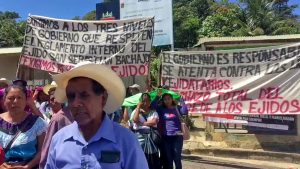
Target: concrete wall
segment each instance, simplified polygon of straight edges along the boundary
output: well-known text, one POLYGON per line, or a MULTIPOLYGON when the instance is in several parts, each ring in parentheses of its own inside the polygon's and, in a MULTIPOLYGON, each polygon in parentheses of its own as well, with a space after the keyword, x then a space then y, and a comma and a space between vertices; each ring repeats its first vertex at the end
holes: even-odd
MULTIPOLYGON (((0 78, 5 78, 11 81, 17 79, 16 72, 17 74, 18 65, 20 54, 4 54, 0 55, 0 78)), ((26 78, 24 79, 28 80, 28 85, 42 85, 46 84, 51 83, 51 79, 50 74, 44 71, 34 70, 28 68, 24 70, 29 76, 27 76, 31 78, 26 78)))

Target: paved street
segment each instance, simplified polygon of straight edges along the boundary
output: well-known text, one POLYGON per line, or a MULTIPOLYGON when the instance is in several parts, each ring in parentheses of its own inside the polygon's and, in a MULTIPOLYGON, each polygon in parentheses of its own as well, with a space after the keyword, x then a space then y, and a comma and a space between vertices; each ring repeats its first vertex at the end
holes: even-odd
POLYGON ((256 167, 249 167, 243 166, 239 164, 229 163, 220 162, 216 161, 204 160, 200 160, 202 161, 183 161, 183 168, 186 169, 238 169, 242 168, 249 169, 259 169, 256 167))
POLYGON ((208 157, 206 156, 196 156, 190 155, 192 156, 183 156, 183 169, 280 169, 284 168, 289 169, 300 169, 300 165, 285 163, 280 163, 264 161, 252 160, 235 159, 231 158, 208 157))
POLYGON ((186 169, 242 169, 240 168, 247 169, 260 169, 261 167, 256 166, 252 165, 248 165, 246 166, 245 164, 229 162, 220 161, 214 160, 204 159, 202 160, 183 160, 183 168, 186 169))

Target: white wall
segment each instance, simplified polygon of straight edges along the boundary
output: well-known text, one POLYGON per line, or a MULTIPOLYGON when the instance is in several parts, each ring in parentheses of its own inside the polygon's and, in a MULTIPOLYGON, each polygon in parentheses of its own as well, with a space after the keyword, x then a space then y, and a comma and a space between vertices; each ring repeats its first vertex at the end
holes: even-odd
POLYGON ((1 55, 0 58, 0 78, 5 78, 9 80, 13 80, 16 79, 16 75, 17 67, 19 59, 19 55, 1 55))

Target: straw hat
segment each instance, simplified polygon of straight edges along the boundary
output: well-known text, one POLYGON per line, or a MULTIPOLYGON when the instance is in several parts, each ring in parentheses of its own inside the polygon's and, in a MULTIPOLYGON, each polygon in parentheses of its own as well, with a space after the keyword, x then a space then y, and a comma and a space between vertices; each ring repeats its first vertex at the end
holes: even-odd
POLYGON ((132 84, 134 85, 129 86, 129 88, 135 88, 139 90, 141 89, 140 85, 136 84, 132 84))
POLYGON ((0 78, 0 83, 4 83, 8 85, 9 85, 9 81, 5 78, 0 78))
POLYGON ((61 74, 55 75, 52 76, 53 80, 57 83, 57 87, 54 96, 59 102, 63 102, 67 101, 66 94, 66 87, 69 80, 75 77, 86 77, 94 80, 101 84, 106 90, 108 94, 108 98, 105 106, 104 107, 104 111, 108 114, 112 113, 118 109, 122 104, 125 97, 125 88, 122 80, 111 68, 106 66, 107 65, 96 64, 88 62, 82 62, 78 64, 73 68, 69 71, 65 72, 61 74))
POLYGON ((57 86, 56 82, 54 81, 52 81, 51 84, 45 85, 43 88, 43 92, 47 95, 49 95, 49 90, 52 88, 56 88, 57 86))

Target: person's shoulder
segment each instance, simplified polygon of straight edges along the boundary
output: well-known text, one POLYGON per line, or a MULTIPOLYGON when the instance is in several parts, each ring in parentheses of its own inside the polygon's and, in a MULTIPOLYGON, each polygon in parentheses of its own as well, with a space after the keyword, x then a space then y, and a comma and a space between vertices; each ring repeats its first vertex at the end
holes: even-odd
POLYGON ((116 137, 117 138, 122 140, 123 141, 129 140, 136 139, 136 137, 133 132, 129 130, 130 129, 124 127, 117 123, 113 122, 114 132, 114 133, 116 137))
POLYGON ((28 114, 30 115, 26 115, 28 116, 24 119, 26 120, 33 123, 46 123, 44 119, 37 115, 33 114, 28 114))
MULTIPOLYGON (((116 123, 114 125, 114 131, 116 142, 116 144, 120 147, 120 151, 124 153, 126 153, 125 160, 128 165, 131 165, 128 163, 136 163, 131 161, 131 160, 136 159, 144 159, 143 154, 144 156, 144 154, 137 137, 133 132, 126 128, 116 123)), ((132 167, 128 166, 128 168, 140 168, 140 166, 138 167, 132 167)), ((138 163, 143 163, 143 161, 139 161, 138 163)))
POLYGON ((125 136, 127 133, 131 133, 131 131, 127 128, 126 128, 119 124, 115 122, 113 122, 114 132, 119 133, 124 133, 125 136))
POLYGON ((39 116, 34 117, 36 118, 36 122, 41 123, 47 125, 47 123, 44 119, 39 116))
POLYGON ((70 138, 71 133, 73 133, 77 128, 76 129, 76 125, 73 121, 73 123, 62 128, 55 133, 52 140, 54 140, 56 142, 61 142, 59 141, 64 140, 68 138, 69 136, 70 138))
POLYGON ((68 108, 64 107, 65 108, 60 109, 57 113, 53 114, 52 119, 53 117, 58 119, 63 118, 69 119, 70 121, 74 121, 73 118, 72 114, 70 110, 68 108))
POLYGON ((8 112, 5 112, 0 114, 0 119, 5 120, 8 114, 8 112))

